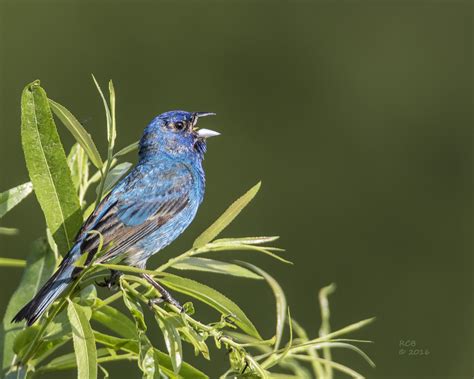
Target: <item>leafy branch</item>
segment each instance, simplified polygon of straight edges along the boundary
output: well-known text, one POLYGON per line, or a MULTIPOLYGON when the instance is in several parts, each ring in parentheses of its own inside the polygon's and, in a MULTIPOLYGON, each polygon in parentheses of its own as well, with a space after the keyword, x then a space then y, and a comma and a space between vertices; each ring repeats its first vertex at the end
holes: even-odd
MULTIPOLYGON (((78 120, 66 107, 48 98, 38 80, 29 84, 22 93, 22 140, 26 163, 31 181, 0 194, 0 219, 33 191, 43 211, 47 227, 45 237, 37 241, 27 259, 0 258, 0 267, 24 268, 24 274, 6 309, 0 333, 0 350, 2 354, 2 376, 8 378, 32 378, 44 373, 76 369, 79 378, 109 377, 106 366, 113 362, 128 361, 137 366, 144 378, 208 378, 206 374, 186 362, 182 346, 189 343, 196 355, 211 361, 210 345, 228 351, 229 367, 221 378, 251 377, 272 378, 283 376, 289 378, 332 378, 334 370, 360 379, 363 375, 332 359, 332 349, 348 349, 361 356, 372 367, 373 362, 358 345, 369 341, 349 339, 345 336, 370 324, 374 319, 366 319, 331 332, 328 296, 336 289, 334 285, 323 288, 319 295, 322 323, 319 336, 310 338, 304 328, 291 316, 285 293, 276 279, 259 267, 241 260, 229 262, 223 252, 246 252, 261 253, 284 263, 292 263, 283 256, 284 250, 271 245, 279 238, 275 236, 217 238, 253 199, 260 189, 261 183, 255 185, 229 206, 225 212, 194 241, 191 248, 153 270, 146 270, 115 263, 101 263, 99 259, 77 262, 82 271, 63 296, 51 306, 46 316, 30 328, 10 322, 17 310, 37 292, 41 285, 53 273, 61 254, 67 252, 81 223, 93 210, 99 201, 131 167, 130 163, 121 161, 123 156, 137 149, 136 141, 115 153, 116 126, 114 86, 110 80, 108 102, 95 78, 93 78, 105 109, 108 146, 106 160, 102 158, 91 136, 78 120), (275 297, 275 331, 273 336, 264 339, 242 309, 232 300, 214 288, 181 275, 188 271, 197 271, 243 278, 267 283, 275 297), (146 274, 156 278, 165 286, 191 300, 184 304, 182 310, 171 304, 160 302, 161 293, 142 277, 146 274), (98 297, 94 283, 108 275, 109 269, 123 272, 118 282, 118 290, 104 299, 98 297), (144 311, 151 311, 162 335, 166 351, 160 351, 148 334, 144 311), (77 141, 66 156, 53 119, 53 113, 77 141), (208 306, 216 311, 214 323, 203 323, 198 315, 202 305, 208 306), (122 299, 130 315, 123 314, 114 304, 122 299), (61 352, 62 346, 68 346, 70 352, 61 352), (87 201, 95 195, 96 201, 87 201)), ((9 234, 16 232, 10 228, 0 228, 0 233, 9 234)), ((98 258, 105 247, 100 243, 98 258)))

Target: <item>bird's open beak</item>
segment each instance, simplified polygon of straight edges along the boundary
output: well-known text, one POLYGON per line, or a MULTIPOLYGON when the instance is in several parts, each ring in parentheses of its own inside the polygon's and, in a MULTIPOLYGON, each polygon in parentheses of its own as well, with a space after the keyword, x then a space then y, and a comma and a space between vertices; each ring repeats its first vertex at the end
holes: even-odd
POLYGON ((212 130, 206 129, 200 129, 196 131, 199 138, 204 138, 204 139, 220 135, 220 133, 212 130))
MULTIPOLYGON (((198 129, 196 132, 199 138, 203 138, 204 139, 220 135, 220 133, 212 130, 206 129, 198 129)), ((217 114, 210 112, 195 112, 195 125, 197 122, 198 118, 209 116, 213 116, 217 114)))

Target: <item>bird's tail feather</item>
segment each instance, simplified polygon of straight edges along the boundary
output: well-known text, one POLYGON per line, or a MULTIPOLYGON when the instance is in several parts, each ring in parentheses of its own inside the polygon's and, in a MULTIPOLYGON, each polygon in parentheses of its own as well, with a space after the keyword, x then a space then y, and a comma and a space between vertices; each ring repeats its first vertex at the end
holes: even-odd
POLYGON ((75 247, 68 254, 63 260, 57 270, 38 292, 33 299, 20 310, 13 319, 12 322, 19 322, 25 319, 28 326, 32 325, 46 310, 65 290, 73 280, 74 273, 76 268, 74 264, 80 254, 73 254, 80 251, 75 247))

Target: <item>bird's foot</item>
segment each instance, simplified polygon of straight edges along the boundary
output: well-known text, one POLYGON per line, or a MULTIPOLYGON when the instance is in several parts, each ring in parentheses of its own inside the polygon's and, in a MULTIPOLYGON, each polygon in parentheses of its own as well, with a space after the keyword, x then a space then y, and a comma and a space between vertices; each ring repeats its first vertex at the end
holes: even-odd
POLYGON ((166 295, 154 298, 150 298, 148 301, 148 304, 151 310, 153 307, 153 305, 158 304, 167 303, 172 305, 179 309, 180 312, 183 312, 184 310, 183 306, 167 292, 166 291, 166 295))
POLYGON ((173 298, 169 292, 160 284, 150 276, 144 273, 143 276, 155 289, 157 289, 161 296, 157 298, 153 298, 149 300, 149 306, 151 307, 155 304, 167 303, 172 305, 179 309, 180 312, 183 312, 184 308, 177 300, 173 298))
POLYGON ((105 278, 103 282, 96 282, 97 285, 101 287, 106 287, 111 290, 116 288, 118 284, 120 276, 124 275, 123 274, 122 272, 115 270, 110 270, 110 276, 105 278))

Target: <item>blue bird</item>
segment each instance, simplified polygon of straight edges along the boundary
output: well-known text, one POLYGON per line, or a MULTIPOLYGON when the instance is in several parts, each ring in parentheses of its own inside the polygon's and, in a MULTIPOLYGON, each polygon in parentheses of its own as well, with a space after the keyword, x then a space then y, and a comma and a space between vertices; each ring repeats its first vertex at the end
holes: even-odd
MULTIPOLYGON (((164 113, 155 118, 145 129, 139 144, 139 161, 126 177, 119 182, 101 202, 79 230, 73 246, 63 259, 57 270, 31 301, 22 308, 14 318, 14 323, 25 319, 28 325, 33 324, 62 293, 81 271, 75 264, 83 254, 88 254, 86 264, 90 263, 98 249, 101 235, 103 240, 103 250, 95 262, 121 261, 125 264, 145 269, 148 258, 174 241, 191 223, 203 199, 205 188, 205 176, 202 163, 206 149, 206 139, 220 134, 214 131, 195 127, 199 118, 215 114, 204 112, 196 112, 192 113, 178 110, 164 113)), ((160 284, 147 275, 143 275, 160 293, 163 300, 179 305, 160 284)))

